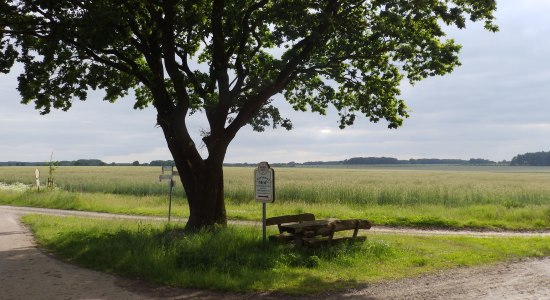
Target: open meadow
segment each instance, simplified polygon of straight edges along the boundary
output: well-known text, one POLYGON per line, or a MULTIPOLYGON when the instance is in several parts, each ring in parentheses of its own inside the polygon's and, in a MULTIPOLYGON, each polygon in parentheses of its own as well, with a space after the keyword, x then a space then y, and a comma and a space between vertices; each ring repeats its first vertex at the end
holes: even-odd
MULTIPOLYGON (((419 166, 371 166, 359 168, 276 168, 276 202, 268 205, 268 216, 306 212, 311 212, 322 218, 366 218, 378 225, 449 228, 497 228, 517 230, 539 229, 550 229, 550 168, 538 167, 419 166)), ((0 167, 0 182, 4 183, 4 188, 0 189, 0 204, 16 205, 163 216, 167 214, 168 200, 168 186, 166 182, 159 182, 160 167, 58 167, 54 173, 56 190, 49 190, 44 187, 49 167, 39 167, 42 175, 42 190, 38 193, 34 187, 24 192, 9 190, 9 186, 19 182, 31 186, 34 181, 34 167, 0 167)), ((232 219, 261 220, 261 205, 253 200, 253 167, 226 167, 225 172, 225 192, 228 217, 232 219)), ((174 215, 179 216, 188 216, 188 210, 181 183, 177 182, 174 192, 174 215)))
MULTIPOLYGON (((427 274, 458 267, 482 265, 528 257, 536 258, 550 255, 550 245, 548 236, 495 237, 487 238, 460 236, 415 236, 367 232, 367 242, 317 248, 301 248, 291 244, 262 246, 260 227, 230 224, 227 228, 181 235, 183 224, 147 221, 90 219, 71 217, 28 215, 22 219, 32 230, 38 244, 56 255, 81 266, 171 286, 235 292, 259 292, 272 291, 285 294, 310 294, 339 291, 383 281, 427 274)), ((474 167, 443 166, 387 167, 378 166, 359 168, 276 168, 276 202, 267 206, 268 216, 308 212, 314 213, 318 218, 367 218, 377 225, 458 229, 460 228, 550 231, 550 168, 474 167)), ((54 174, 57 187, 53 189, 31 187, 34 180, 34 167, 0 167, 0 204, 158 216, 166 216, 168 203, 168 184, 158 181, 160 167, 59 167, 54 174)), ((229 167, 225 169, 226 206, 229 218, 260 221, 261 205, 253 200, 253 168, 229 167)), ((189 214, 181 183, 176 186, 173 211, 176 216, 184 217, 189 214)), ((42 181, 47 181, 47 167, 41 167, 42 181)), ((268 228, 268 234, 274 234, 277 228, 268 228)))

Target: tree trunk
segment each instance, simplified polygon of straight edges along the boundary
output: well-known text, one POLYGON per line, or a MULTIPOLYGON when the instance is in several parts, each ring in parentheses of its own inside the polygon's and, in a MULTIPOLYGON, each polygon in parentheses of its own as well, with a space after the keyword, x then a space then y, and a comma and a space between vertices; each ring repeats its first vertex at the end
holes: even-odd
POLYGON ((200 180, 191 183, 192 187, 188 187, 189 183, 185 183, 182 176, 182 183, 184 186, 189 204, 190 214, 186 229, 193 231, 212 227, 217 225, 226 226, 227 221, 224 198, 223 169, 223 162, 216 164, 206 162, 206 169, 200 180))
MULTIPOLYGON (((207 159, 196 162, 189 158, 189 154, 180 149, 171 149, 177 169, 178 169, 188 202, 190 213, 189 219, 185 230, 193 231, 216 226, 226 226, 227 221, 224 198, 223 159, 212 159, 212 156, 216 157, 220 155, 212 155, 207 159)), ((223 151, 223 156, 225 155, 225 151, 223 151)))
POLYGON ((193 141, 189 135, 186 127, 182 112, 180 115, 176 112, 169 117, 161 118, 159 115, 159 123, 164 132, 168 147, 173 157, 176 166, 179 172, 181 181, 183 185, 188 202, 190 213, 189 219, 185 230, 193 231, 216 226, 226 226, 227 222, 224 197, 223 163, 227 148, 228 143, 217 143, 215 146, 209 147, 209 155, 207 159, 203 159, 200 155, 193 141))

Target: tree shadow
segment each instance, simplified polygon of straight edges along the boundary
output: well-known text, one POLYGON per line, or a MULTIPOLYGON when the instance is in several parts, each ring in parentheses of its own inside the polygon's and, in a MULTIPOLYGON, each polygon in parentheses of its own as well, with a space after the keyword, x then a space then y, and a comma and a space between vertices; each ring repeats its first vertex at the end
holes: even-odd
MULTIPOLYGON (((257 294, 263 298, 308 298, 314 296, 304 296, 319 291, 340 291, 357 285, 357 281, 351 280, 336 281, 324 277, 316 270, 322 260, 329 259, 334 255, 335 249, 316 249, 298 248, 292 245, 263 244, 260 237, 246 230, 234 229, 225 229, 206 232, 175 234, 173 228, 155 228, 145 225, 137 230, 119 229, 106 232, 66 231, 59 233, 55 240, 49 241, 47 247, 63 257, 80 265, 97 270, 111 272, 130 278, 118 280, 120 285, 141 293, 148 292, 152 297, 171 296, 181 293, 201 295, 205 293, 207 298, 213 295, 226 294, 229 290, 234 297, 245 294, 250 295, 250 291, 271 291, 257 294), (282 281, 290 284, 281 285, 282 281), (189 287, 183 289, 174 287, 189 287)), ((355 251, 353 246, 344 246, 346 251, 355 251)))

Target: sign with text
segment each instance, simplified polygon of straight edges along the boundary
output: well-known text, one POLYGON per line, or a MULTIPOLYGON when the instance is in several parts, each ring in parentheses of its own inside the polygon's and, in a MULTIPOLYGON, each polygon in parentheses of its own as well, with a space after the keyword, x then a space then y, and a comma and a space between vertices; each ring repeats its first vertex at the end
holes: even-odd
POLYGON ((266 162, 262 162, 258 164, 258 168, 254 170, 254 176, 255 180, 254 184, 255 188, 255 200, 259 202, 268 203, 273 203, 275 200, 275 177, 274 170, 270 168, 269 164, 266 162))
POLYGON ((169 201, 168 218, 168 222, 170 222, 171 218, 172 196, 174 185, 173 175, 174 176, 179 176, 178 170, 174 170, 174 166, 162 166, 161 173, 159 176, 159 181, 168 181, 169 185, 169 201))
POLYGON ((173 180, 173 176, 179 176, 179 173, 176 169, 175 171, 173 166, 162 166, 161 176, 160 174, 159 179, 161 181, 167 180, 171 181, 173 180))

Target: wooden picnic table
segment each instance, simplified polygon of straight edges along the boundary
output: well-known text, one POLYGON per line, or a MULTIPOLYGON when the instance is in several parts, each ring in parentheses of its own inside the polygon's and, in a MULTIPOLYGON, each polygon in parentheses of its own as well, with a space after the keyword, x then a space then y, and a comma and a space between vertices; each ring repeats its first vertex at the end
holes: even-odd
POLYGON ((327 220, 321 220, 307 221, 296 223, 282 224, 279 226, 280 230, 292 234, 297 245, 322 243, 326 243, 330 245, 333 241, 350 240, 354 241, 358 239, 364 240, 364 237, 357 237, 358 231, 360 229, 370 229, 371 223, 367 220, 354 219, 348 220, 329 219, 327 220), (345 230, 353 230, 353 235, 350 237, 334 238, 334 232, 343 231, 345 230))

